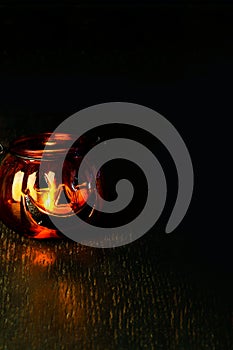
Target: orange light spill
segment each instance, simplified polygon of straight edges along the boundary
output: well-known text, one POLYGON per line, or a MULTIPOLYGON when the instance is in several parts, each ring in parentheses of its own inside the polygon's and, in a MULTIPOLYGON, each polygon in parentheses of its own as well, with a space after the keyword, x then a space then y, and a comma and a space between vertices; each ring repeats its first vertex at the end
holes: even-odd
POLYGON ((54 264, 55 260, 55 258, 54 254, 50 253, 36 252, 36 255, 33 261, 33 264, 37 265, 46 266, 54 264))
POLYGON ((60 237, 55 229, 51 229, 37 225, 37 226, 34 227, 35 234, 34 238, 39 239, 59 238, 61 238, 60 237))
POLYGON ((30 259, 30 262, 34 265, 38 265, 44 267, 49 266, 47 265, 52 265, 55 263, 56 257, 55 253, 50 251, 43 251, 37 248, 31 247, 27 247, 26 251, 22 256, 22 260, 24 261, 26 257, 30 259))

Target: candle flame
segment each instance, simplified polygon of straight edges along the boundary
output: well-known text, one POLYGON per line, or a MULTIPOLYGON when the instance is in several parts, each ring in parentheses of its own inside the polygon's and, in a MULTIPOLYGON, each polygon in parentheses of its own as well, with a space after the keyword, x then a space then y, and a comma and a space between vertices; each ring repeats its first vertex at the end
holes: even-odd
POLYGON ((49 170, 48 174, 45 174, 45 179, 48 185, 49 190, 48 192, 44 194, 44 206, 46 210, 53 211, 54 209, 56 191, 55 174, 54 172, 50 171, 49 170))
POLYGON ((63 184, 56 186, 55 172, 50 171, 46 174, 44 174, 46 183, 47 183, 48 187, 47 189, 41 189, 41 196, 40 200, 43 210, 50 213, 54 215, 70 215, 74 213, 74 209, 81 208, 86 202, 88 198, 88 187, 86 181, 82 184, 77 186, 72 190, 67 186, 63 184), (64 189, 67 196, 67 200, 70 202, 65 204, 61 203, 61 196, 64 195, 64 189))

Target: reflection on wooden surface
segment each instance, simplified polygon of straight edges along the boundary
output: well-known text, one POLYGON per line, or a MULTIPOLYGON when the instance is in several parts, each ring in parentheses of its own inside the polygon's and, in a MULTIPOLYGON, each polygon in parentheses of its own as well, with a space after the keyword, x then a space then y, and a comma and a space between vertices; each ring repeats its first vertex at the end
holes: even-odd
POLYGON ((165 267, 158 262, 155 250, 145 245, 145 240, 122 248, 105 250, 83 247, 73 242, 61 241, 36 241, 23 238, 9 230, 1 223, 0 258, 0 349, 44 349, 147 349, 230 349, 231 319, 231 311, 218 306, 217 300, 212 292, 201 290, 185 276, 170 267, 165 267), (223 322, 225 327, 218 327, 223 322))

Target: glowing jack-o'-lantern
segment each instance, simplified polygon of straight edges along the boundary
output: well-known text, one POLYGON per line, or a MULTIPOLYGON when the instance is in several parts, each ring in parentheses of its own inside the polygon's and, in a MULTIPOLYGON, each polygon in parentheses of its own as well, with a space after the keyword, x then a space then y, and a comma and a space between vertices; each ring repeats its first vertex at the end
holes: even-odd
POLYGON ((66 220, 70 216, 82 213, 86 218, 90 219, 93 214, 93 208, 87 206, 86 202, 88 198, 93 197, 92 204, 96 200, 95 186, 92 185, 101 179, 93 179, 93 165, 85 164, 84 178, 78 179, 78 170, 87 146, 84 147, 83 142, 77 141, 68 134, 55 134, 52 140, 48 140, 52 134, 41 134, 36 136, 18 139, 11 145, 0 166, 0 217, 6 224, 16 230, 21 232, 30 237, 41 238, 61 237, 61 235, 53 225, 49 219, 50 214, 58 217, 62 220, 66 220), (64 154, 66 152, 67 156, 63 164, 62 183, 58 183, 56 175, 61 164, 58 161, 60 155, 64 154), (74 141, 72 148, 68 151, 66 147, 67 142, 74 141), (39 168, 43 161, 43 178, 39 178, 40 175, 39 168), (43 151, 46 145, 46 155, 43 151))

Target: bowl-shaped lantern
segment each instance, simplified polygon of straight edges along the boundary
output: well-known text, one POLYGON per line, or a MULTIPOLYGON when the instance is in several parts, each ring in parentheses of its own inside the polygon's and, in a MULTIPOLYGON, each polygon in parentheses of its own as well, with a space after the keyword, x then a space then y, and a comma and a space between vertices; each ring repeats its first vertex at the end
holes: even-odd
POLYGON ((3 222, 13 229, 29 237, 43 239, 41 238, 63 237, 53 225, 49 218, 52 214, 58 217, 62 220, 67 220, 68 225, 68 218, 73 215, 80 215, 90 221, 94 214, 93 208, 88 206, 86 202, 91 196, 93 204, 96 199, 96 188, 100 187, 100 178, 93 178, 93 164, 84 164, 85 168, 83 178, 78 178, 78 172, 80 164, 86 151, 92 145, 85 143, 83 139, 76 140, 74 136, 67 134, 54 134, 51 140, 51 134, 47 133, 29 137, 21 138, 13 142, 5 153, 0 166, 0 217, 3 222), (62 183, 59 183, 57 176, 58 169, 61 165, 58 158, 66 154, 65 162, 62 165, 63 169, 62 174, 62 183), (42 178, 39 168, 43 161, 43 171, 42 178), (73 141, 73 146, 68 149, 67 144, 73 141))

